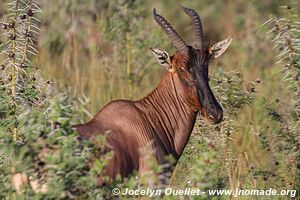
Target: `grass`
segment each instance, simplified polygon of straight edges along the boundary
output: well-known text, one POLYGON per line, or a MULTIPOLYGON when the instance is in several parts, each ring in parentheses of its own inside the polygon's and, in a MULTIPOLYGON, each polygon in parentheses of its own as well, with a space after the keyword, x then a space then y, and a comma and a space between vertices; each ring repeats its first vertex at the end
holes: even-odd
MULTIPOLYGON (((291 10, 299 10, 299 4, 288 1, 256 1, 248 2, 239 0, 227 2, 193 1, 181 1, 147 2, 139 0, 133 1, 76 1, 51 0, 42 2, 44 13, 40 15, 41 21, 40 27, 39 54, 29 59, 40 68, 41 76, 52 81, 48 87, 56 86, 64 94, 47 92, 36 96, 46 99, 47 104, 33 109, 29 113, 30 120, 21 120, 17 127, 25 127, 19 129, 31 143, 16 149, 22 149, 33 158, 38 153, 39 145, 34 141, 49 134, 49 138, 45 139, 47 146, 53 146, 52 153, 71 154, 84 148, 75 141, 75 134, 69 125, 89 120, 99 109, 112 100, 121 98, 130 99, 140 99, 156 87, 165 72, 154 61, 148 48, 157 47, 166 49, 172 54, 174 50, 164 34, 151 17, 151 11, 153 6, 170 21, 184 38, 192 38, 192 28, 190 20, 179 9, 179 3, 199 11, 202 18, 206 40, 212 44, 229 36, 233 37, 234 41, 225 54, 211 63, 210 70, 211 85, 216 96, 221 102, 224 109, 224 122, 218 125, 209 125, 198 118, 192 135, 177 165, 170 185, 182 188, 194 186, 203 190, 218 188, 233 189, 237 188, 254 189, 299 189, 299 142, 299 106, 297 98, 299 94, 299 82, 294 78, 299 76, 299 34, 289 35, 288 23, 294 26, 300 17, 294 19, 291 10), (275 15, 290 18, 284 22, 277 28, 275 15), (89 101, 69 101, 66 94, 74 98, 81 97, 89 101), (291 48, 292 53, 277 57, 286 47, 291 48), (271 18, 270 24, 261 25, 271 18), (294 38, 292 45, 288 42, 290 38, 294 38), (53 134, 59 134, 59 141, 53 134), (281 8, 282 4, 291 6, 281 8), (43 108, 47 111, 43 116, 43 108), (279 58, 282 62, 276 63, 279 58)), ((34 196, 38 199, 46 198, 71 198, 73 193, 79 198, 90 198, 100 195, 111 198, 110 187, 116 186, 132 188, 146 186, 150 179, 144 178, 141 185, 134 176, 121 183, 100 189, 95 186, 93 177, 100 170, 96 167, 92 169, 87 177, 81 176, 85 172, 87 159, 83 157, 74 163, 71 158, 65 161, 47 160, 44 168, 35 165, 36 161, 22 154, 16 156, 13 163, 30 174, 33 168, 44 176, 43 181, 49 181, 53 190, 49 196, 34 196), (45 170, 49 163, 57 169, 45 170)), ((10 169, 5 169, 3 174, 3 191, 17 195, 8 183, 10 169)), ((0 0, 0 18, 7 12, 2 4, 6 0, 0 0)), ((232 197, 204 197, 194 199, 229 199, 232 197)), ((269 199, 266 197, 243 197, 238 199, 269 199)), ((39 81, 33 83, 29 81, 28 87, 39 85, 39 81)), ((102 161, 94 161, 100 168, 104 166, 102 161)), ((287 196, 281 196, 277 199, 291 199, 287 196)), ((178 197, 164 197, 164 199, 175 199, 178 197)), ((35 193, 31 189, 25 195, 35 193)), ((7 94, 1 90, 4 98, 7 94)), ((10 146, 15 149, 13 142, 10 146)))

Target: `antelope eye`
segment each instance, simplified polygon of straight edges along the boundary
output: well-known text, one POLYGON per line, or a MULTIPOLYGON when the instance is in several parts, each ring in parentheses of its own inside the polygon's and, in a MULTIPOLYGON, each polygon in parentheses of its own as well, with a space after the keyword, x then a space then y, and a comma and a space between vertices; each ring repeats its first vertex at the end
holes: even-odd
POLYGON ((179 67, 180 72, 185 72, 187 70, 183 67, 179 67))

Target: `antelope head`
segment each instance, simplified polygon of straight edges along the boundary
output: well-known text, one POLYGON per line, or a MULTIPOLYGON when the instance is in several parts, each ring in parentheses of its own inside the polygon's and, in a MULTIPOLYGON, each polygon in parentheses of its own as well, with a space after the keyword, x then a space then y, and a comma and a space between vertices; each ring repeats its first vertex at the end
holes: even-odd
POLYGON ((156 22, 161 26, 173 45, 176 49, 176 53, 171 56, 165 51, 160 49, 152 49, 151 47, 152 52, 159 64, 167 68, 169 72, 178 75, 180 81, 188 96, 188 101, 191 107, 201 111, 201 115, 210 122, 215 124, 220 123, 223 117, 223 110, 213 93, 209 85, 209 76, 208 78, 209 62, 213 59, 219 57, 227 48, 231 42, 231 37, 215 44, 209 48, 204 48, 203 35, 203 31, 200 16, 193 10, 188 8, 182 7, 183 11, 191 17, 193 21, 195 33, 194 34, 194 40, 191 46, 187 45, 183 39, 179 35, 168 22, 165 18, 158 14, 154 8, 153 12, 153 16, 156 22))

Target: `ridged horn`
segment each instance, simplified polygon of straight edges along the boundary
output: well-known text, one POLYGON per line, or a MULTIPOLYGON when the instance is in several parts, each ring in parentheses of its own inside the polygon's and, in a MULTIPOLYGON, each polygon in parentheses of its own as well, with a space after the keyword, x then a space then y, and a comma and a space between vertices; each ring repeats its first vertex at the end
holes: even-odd
POLYGON ((192 10, 194 9, 187 8, 183 6, 181 6, 183 11, 187 14, 192 18, 195 32, 193 46, 196 49, 203 49, 203 30, 201 20, 199 16, 196 11, 192 10))
POLYGON ((162 27, 164 31, 167 35, 176 49, 180 52, 188 52, 189 49, 188 48, 186 44, 176 31, 173 28, 165 18, 160 15, 156 13, 156 9, 154 7, 153 12, 153 16, 156 22, 162 27))

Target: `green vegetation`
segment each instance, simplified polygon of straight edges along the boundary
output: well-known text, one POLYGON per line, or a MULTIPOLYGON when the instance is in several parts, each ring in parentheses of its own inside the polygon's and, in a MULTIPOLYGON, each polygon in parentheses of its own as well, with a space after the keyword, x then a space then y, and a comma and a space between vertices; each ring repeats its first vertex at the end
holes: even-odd
MULTIPOLYGON (((97 142, 79 141, 71 125, 86 121, 104 105, 110 101, 117 98, 138 99, 144 96, 156 86, 165 72, 156 64, 148 48, 157 47, 166 49, 172 54, 174 50, 167 38, 151 17, 153 6, 168 19, 184 38, 191 38, 193 32, 190 20, 180 9, 180 4, 196 9, 201 16, 205 32, 205 39, 212 44, 229 36, 235 39, 225 55, 211 63, 210 74, 210 83, 215 94, 224 108, 224 121, 217 125, 209 125, 199 117, 189 142, 177 165, 170 181, 172 186, 177 188, 196 187, 204 191, 210 189, 289 189, 297 190, 297 196, 293 198, 286 196, 241 196, 237 199, 299 199, 300 183, 300 16, 300 6, 298 2, 282 1, 222 1, 212 2, 208 0, 198 1, 168 1, 116 0, 108 1, 50 0, 46 1, 28 0, 0 0, 0 119, 0 199, 113 199, 111 189, 154 187, 158 184, 156 173, 161 170, 161 166, 154 166, 155 162, 148 163, 153 170, 143 177, 134 175, 123 180, 117 180, 109 186, 98 187, 96 178, 103 168, 110 153, 106 153, 101 150, 104 138, 97 138, 97 142)), ((231 199, 230 196, 204 196, 192 197, 192 199, 231 199)), ((189 197, 165 196, 164 199, 186 199, 189 197)), ((133 199, 129 196, 120 196, 120 199, 133 199)))

